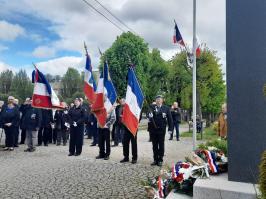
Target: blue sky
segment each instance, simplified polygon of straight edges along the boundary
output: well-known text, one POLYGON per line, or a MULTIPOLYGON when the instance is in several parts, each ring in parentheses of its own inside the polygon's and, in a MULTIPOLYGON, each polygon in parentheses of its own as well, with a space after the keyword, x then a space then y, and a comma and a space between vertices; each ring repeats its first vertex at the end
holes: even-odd
MULTIPOLYGON (((22 68, 26 69, 28 72, 32 70, 31 62, 37 63, 44 72, 61 75, 66 71, 69 66, 76 67, 81 71, 85 63, 83 44, 85 40, 92 58, 93 67, 97 68, 99 61, 98 47, 104 50, 110 47, 113 42, 122 32, 111 24, 105 19, 94 11, 86 6, 83 1, 79 0, 11 0, 0 0, 1 9, 0 16, 0 71, 8 68, 17 71, 22 68)), ((192 36, 192 1, 182 0, 169 0, 165 1, 157 0, 113 0, 105 1, 101 0, 101 2, 128 25, 133 29, 149 43, 150 48, 159 48, 164 59, 169 59, 178 51, 178 47, 173 45, 171 41, 173 32, 173 19, 177 20, 180 29, 186 42, 191 46, 192 36)), ((202 42, 212 49, 217 51, 217 56, 221 58, 221 64, 225 73, 225 0, 205 0, 204 3, 198 3, 198 17, 197 22, 198 32, 198 36, 202 42)), ((107 13, 93 0, 87 0, 92 4, 107 15, 107 13)))

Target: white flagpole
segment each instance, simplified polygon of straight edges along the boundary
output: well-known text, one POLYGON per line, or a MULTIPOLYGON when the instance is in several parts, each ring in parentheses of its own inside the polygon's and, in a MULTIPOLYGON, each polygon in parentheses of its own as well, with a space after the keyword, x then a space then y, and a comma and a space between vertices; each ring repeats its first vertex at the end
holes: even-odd
POLYGON ((196 150, 196 113, 197 109, 196 104, 196 0, 193 0, 193 150, 196 150))

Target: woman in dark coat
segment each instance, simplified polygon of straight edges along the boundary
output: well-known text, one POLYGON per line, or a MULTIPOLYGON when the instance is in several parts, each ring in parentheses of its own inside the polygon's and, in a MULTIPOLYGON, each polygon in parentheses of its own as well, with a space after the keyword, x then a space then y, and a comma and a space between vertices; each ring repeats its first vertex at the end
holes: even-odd
POLYGON ((12 151, 14 150, 15 134, 17 129, 19 125, 19 122, 20 116, 18 108, 15 106, 14 101, 14 97, 10 96, 8 98, 8 103, 6 106, 2 107, 1 115, 1 119, 2 125, 5 131, 6 137, 6 147, 3 149, 12 151))
POLYGON ((86 111, 81 107, 81 102, 79 98, 76 98, 74 104, 75 104, 73 108, 71 108, 69 112, 70 120, 70 137, 69 152, 69 156, 74 156, 72 155, 78 156, 81 154, 82 150, 83 141, 84 131, 84 124, 86 115, 86 111))

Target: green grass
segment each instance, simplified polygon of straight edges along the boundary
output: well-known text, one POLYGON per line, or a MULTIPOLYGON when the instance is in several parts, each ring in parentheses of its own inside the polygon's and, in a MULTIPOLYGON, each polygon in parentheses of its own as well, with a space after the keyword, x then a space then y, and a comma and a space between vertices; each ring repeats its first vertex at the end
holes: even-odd
MULTIPOLYGON (((207 141, 214 140, 220 138, 217 136, 217 132, 215 131, 211 128, 205 128, 202 134, 203 138, 202 139, 207 141)), ((192 130, 191 132, 187 132, 181 133, 180 137, 192 137, 192 130)), ((200 140, 201 138, 201 133, 197 133, 197 140, 200 140)))

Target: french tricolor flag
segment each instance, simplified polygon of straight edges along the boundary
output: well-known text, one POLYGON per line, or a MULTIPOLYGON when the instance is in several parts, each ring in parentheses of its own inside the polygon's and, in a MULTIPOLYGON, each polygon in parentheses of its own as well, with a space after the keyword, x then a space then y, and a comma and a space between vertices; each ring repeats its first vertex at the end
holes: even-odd
POLYGON ((84 92, 90 104, 94 103, 94 102, 96 98, 96 92, 95 94, 96 89, 96 85, 92 72, 92 68, 91 61, 90 57, 88 53, 86 53, 86 64, 84 74, 84 92))
POLYGON ((52 88, 49 83, 45 77, 43 73, 42 73, 36 68, 32 73, 32 81, 34 84, 34 89, 32 99, 32 106, 38 108, 43 108, 47 109, 54 108, 63 108, 63 107, 59 99, 52 88))
POLYGON ((98 123, 100 127, 104 127, 106 122, 107 115, 112 109, 115 102, 117 98, 117 96, 115 88, 111 80, 109 73, 108 66, 107 62, 105 62, 104 67, 99 80, 98 83, 96 94, 96 99, 91 108, 95 115, 97 119, 98 123))
POLYGON ((122 120, 123 123, 134 136, 136 135, 138 128, 141 111, 144 99, 144 97, 136 76, 134 71, 132 67, 129 67, 128 74, 128 82, 126 96, 125 104, 123 109, 122 120))
POLYGON ((178 27, 176 23, 176 21, 174 21, 175 25, 174 29, 176 30, 174 30, 173 43, 177 43, 182 46, 185 47, 185 44, 180 32, 178 27))

